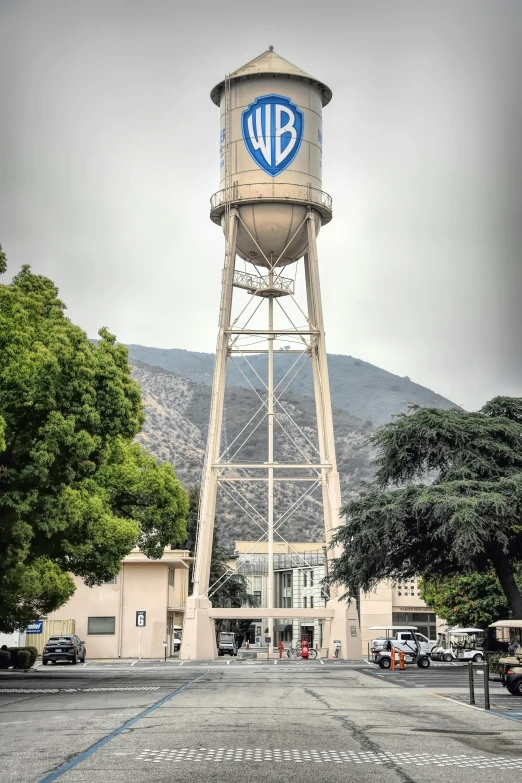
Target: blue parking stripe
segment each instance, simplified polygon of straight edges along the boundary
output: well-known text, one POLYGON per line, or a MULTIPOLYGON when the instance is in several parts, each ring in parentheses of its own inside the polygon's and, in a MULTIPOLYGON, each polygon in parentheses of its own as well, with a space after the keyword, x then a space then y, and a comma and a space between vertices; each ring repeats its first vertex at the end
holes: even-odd
POLYGON ((208 674, 211 670, 207 668, 207 671, 170 693, 154 704, 126 722, 90 747, 76 756, 72 759, 40 779, 39 783, 51 783, 64 773, 89 757, 106 744, 118 735, 141 719, 154 711, 176 695, 208 674))

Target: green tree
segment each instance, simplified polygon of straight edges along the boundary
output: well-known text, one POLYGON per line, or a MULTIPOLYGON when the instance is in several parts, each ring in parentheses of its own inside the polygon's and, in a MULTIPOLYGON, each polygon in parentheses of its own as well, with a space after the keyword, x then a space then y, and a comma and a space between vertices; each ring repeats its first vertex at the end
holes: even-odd
POLYGON ((344 550, 331 569, 332 581, 346 585, 354 595, 359 588, 369 592, 381 580, 397 581, 415 576, 437 579, 476 572, 494 571, 514 618, 522 618, 522 595, 515 578, 522 556, 522 398, 496 397, 477 412, 414 408, 379 429, 372 439, 378 453, 376 479, 366 492, 342 508, 345 523, 339 527, 334 539, 344 550), (435 474, 435 480, 428 484, 429 474, 435 474))
MULTIPOLYGON (((105 328, 100 330, 98 344, 91 343, 83 331, 64 316, 65 307, 52 280, 32 273, 27 265, 8 284, 0 285, 0 570, 3 576, 0 591, 0 631, 11 631, 62 605, 75 592, 70 573, 80 576, 90 585, 107 580, 118 572, 122 558, 137 545, 150 557, 160 557, 165 546, 182 541, 186 534, 187 497, 169 464, 160 465, 139 445, 132 442, 144 422, 140 390, 131 377, 126 351, 105 328)), ((5 256, 0 250, 0 268, 5 268, 5 256)))
MULTIPOLYGON (((498 580, 492 571, 481 573, 473 573, 439 579, 428 579, 422 578, 419 583, 419 595, 431 609, 442 619, 446 620, 450 627, 485 627, 500 619, 509 619, 512 615, 505 595, 498 580)), ((517 574, 517 584, 521 587, 522 581, 517 574)))

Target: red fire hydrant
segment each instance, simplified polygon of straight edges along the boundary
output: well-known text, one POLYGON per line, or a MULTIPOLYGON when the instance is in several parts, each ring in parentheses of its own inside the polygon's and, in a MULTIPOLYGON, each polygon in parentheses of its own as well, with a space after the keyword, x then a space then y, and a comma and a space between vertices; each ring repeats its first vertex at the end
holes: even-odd
POLYGON ((309 645, 308 640, 306 637, 302 639, 301 648, 301 655, 303 659, 308 659, 309 657, 309 645))
POLYGON ((279 657, 282 658, 283 656, 284 645, 282 640, 281 639, 278 646, 279 652, 279 657))

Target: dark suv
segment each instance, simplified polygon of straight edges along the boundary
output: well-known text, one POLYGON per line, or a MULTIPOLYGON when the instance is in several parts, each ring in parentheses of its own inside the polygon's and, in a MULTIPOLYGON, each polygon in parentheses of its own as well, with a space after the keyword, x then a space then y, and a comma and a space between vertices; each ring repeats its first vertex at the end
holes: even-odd
POLYGON ((85 643, 76 635, 54 635, 48 640, 43 651, 42 660, 43 665, 47 665, 50 660, 53 664, 60 660, 68 661, 75 665, 79 662, 85 662, 86 654, 85 643))

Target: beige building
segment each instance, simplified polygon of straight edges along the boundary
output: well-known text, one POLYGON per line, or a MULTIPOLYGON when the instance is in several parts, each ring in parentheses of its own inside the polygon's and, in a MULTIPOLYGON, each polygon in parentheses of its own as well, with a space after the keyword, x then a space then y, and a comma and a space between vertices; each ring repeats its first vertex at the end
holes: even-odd
MULTIPOLYGON (((309 608, 326 606, 326 599, 322 586, 325 574, 324 561, 325 543, 274 542, 275 605, 279 607, 309 608)), ((428 608, 419 596, 417 580, 412 579, 393 586, 383 582, 370 594, 360 594, 358 605, 359 620, 361 632, 362 654, 367 655, 369 642, 380 633, 370 630, 371 626, 411 624, 418 627, 420 632, 435 642, 437 637, 437 618, 428 608)), ((267 544, 257 544, 251 541, 237 541, 235 545, 235 556, 228 565, 246 576, 249 592, 257 598, 261 608, 267 606, 268 553, 267 544)), ((303 633, 307 633, 309 640, 322 646, 322 620, 307 622, 293 619, 289 611, 289 618, 278 622, 274 628, 275 644, 282 638, 284 643, 299 640, 303 633)), ((262 612, 258 612, 258 619, 249 636, 252 644, 260 637, 259 645, 263 646, 263 634, 266 623, 262 612)))
POLYGON ((77 588, 73 597, 62 607, 48 616, 49 620, 75 620, 75 633, 85 642, 88 659, 103 658, 160 658, 164 656, 164 642, 167 642, 167 655, 174 653, 173 639, 175 629, 182 629, 186 600, 189 588, 188 574, 192 560, 188 550, 172 550, 167 548, 160 560, 150 560, 138 549, 133 550, 122 562, 119 574, 111 581, 100 586, 87 587, 81 578, 73 577, 77 588), (145 612, 145 626, 140 629, 137 625, 137 612, 145 612))
POLYGON ((419 632, 435 642, 437 638, 437 626, 444 623, 439 621, 435 614, 429 609, 419 595, 418 583, 416 579, 410 579, 394 585, 382 581, 374 591, 368 594, 361 593, 359 603, 362 649, 364 655, 368 654, 368 646, 372 638, 379 636, 378 632, 368 630, 373 626, 386 625, 405 625, 410 624, 416 626, 419 632))

